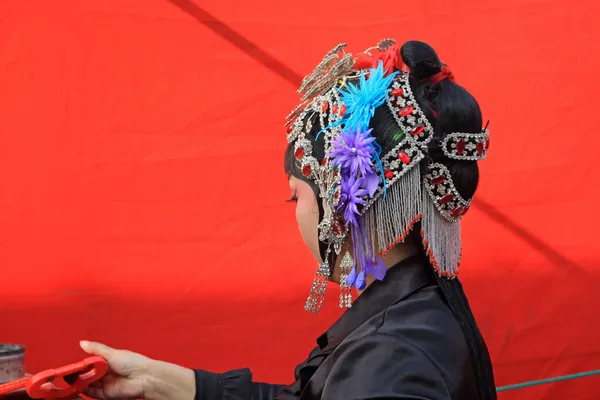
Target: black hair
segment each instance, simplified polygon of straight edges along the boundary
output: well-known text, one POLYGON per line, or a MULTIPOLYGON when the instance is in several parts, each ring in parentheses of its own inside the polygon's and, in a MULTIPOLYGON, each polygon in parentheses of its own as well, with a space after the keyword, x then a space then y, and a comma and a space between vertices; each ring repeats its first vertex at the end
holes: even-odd
MULTIPOLYGON (((446 135, 453 132, 464 132, 479 133, 482 127, 482 117, 478 103, 464 88, 448 79, 431 84, 429 78, 441 72, 443 65, 433 48, 426 43, 415 41, 408 41, 402 46, 400 51, 403 62, 410 68, 410 86, 421 109, 434 128, 434 138, 428 145, 427 156, 422 162, 422 167, 432 161, 444 164, 450 171, 454 185, 463 198, 472 198, 476 190, 479 177, 477 162, 448 159, 440 148, 440 144, 446 135)), ((468 344, 477 382, 480 400, 497 399, 491 361, 488 350, 474 318, 461 284, 458 278, 450 279, 435 274, 438 284, 449 307, 460 325, 468 344)), ((399 127, 386 105, 377 108, 369 126, 373 129, 372 134, 382 149, 382 154, 389 152, 397 143, 399 127)), ((285 169, 287 174, 310 183, 318 197, 318 187, 301 173, 294 156, 294 147, 292 142, 287 149, 285 159, 285 169)), ((313 143, 313 155, 318 161, 324 157, 324 135, 319 135, 317 142, 313 139, 322 128, 316 116, 310 116, 313 127, 305 137, 313 143)), ((417 223, 405 241, 416 244, 423 249, 419 223, 417 223)), ((321 244, 321 252, 323 256, 327 245, 321 244)))

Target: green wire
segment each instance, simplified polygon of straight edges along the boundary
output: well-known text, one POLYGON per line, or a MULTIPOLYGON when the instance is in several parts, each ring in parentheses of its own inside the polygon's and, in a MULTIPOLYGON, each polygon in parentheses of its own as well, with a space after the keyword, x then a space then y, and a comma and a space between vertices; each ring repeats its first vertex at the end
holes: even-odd
POLYGON ((545 379, 526 382, 521 383, 512 385, 503 386, 497 388, 497 392, 518 389, 532 386, 561 381, 568 380, 597 375, 600 375, 600 370, 592 371, 574 374, 545 379))

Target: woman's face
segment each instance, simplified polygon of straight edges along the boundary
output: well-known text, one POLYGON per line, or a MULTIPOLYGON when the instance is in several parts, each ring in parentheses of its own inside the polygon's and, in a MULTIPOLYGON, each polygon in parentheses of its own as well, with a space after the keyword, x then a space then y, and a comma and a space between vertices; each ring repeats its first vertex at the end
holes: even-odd
POLYGON ((306 245, 311 252, 316 261, 320 264, 323 262, 320 255, 318 237, 319 209, 316 195, 309 184, 292 176, 289 180, 290 189, 292 194, 291 200, 296 202, 296 217, 300 233, 306 245))

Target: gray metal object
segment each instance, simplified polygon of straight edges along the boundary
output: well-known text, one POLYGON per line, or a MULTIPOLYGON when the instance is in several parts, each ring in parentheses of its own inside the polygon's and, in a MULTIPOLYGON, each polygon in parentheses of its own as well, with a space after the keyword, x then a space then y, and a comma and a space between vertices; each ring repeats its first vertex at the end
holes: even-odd
POLYGON ((0 344, 0 383, 3 383, 24 377, 25 373, 24 359, 25 357, 25 350, 24 346, 11 344, 0 344))

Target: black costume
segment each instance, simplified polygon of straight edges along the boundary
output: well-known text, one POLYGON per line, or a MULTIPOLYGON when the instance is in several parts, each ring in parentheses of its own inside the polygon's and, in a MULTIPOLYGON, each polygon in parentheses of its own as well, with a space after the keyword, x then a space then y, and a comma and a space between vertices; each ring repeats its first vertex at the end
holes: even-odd
POLYGON ((197 390, 196 399, 211 400, 336 399, 344 400, 361 399, 478 399, 473 365, 466 340, 437 283, 433 270, 424 255, 418 255, 404 261, 391 268, 384 280, 373 282, 332 327, 317 339, 318 345, 295 371, 296 381, 290 386, 255 383, 249 370, 245 369, 216 374, 200 370, 196 371, 197 390))

